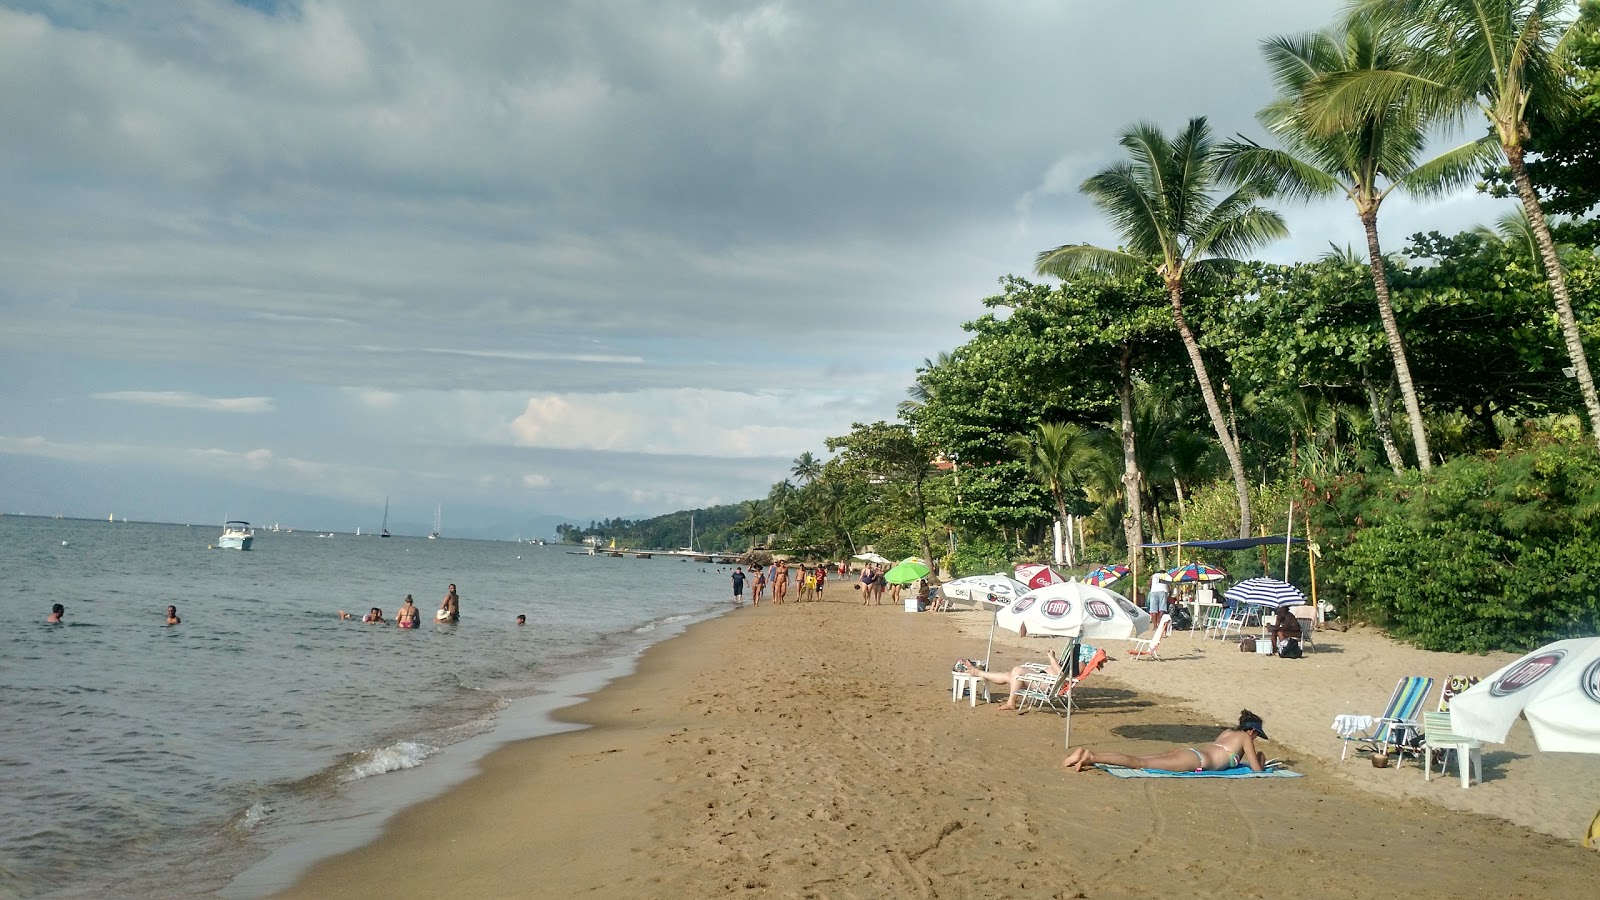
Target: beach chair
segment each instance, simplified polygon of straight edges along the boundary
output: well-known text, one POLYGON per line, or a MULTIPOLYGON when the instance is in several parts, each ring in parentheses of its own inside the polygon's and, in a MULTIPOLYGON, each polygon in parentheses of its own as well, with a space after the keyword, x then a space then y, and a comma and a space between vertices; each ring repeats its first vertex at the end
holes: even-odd
POLYGON ((1173 622, 1170 616, 1163 616, 1150 638, 1133 640, 1131 648, 1127 652, 1133 659, 1154 660, 1161 660, 1159 653, 1159 648, 1162 642, 1173 630, 1173 622))
POLYGON ((1303 604, 1291 607, 1291 612, 1295 615, 1300 628, 1300 642, 1303 648, 1308 648, 1315 652, 1314 641, 1315 622, 1314 615, 1314 607, 1308 604, 1303 604))
POLYGON ((1479 676, 1471 676, 1458 675, 1446 677, 1443 682, 1440 699, 1438 706, 1438 712, 1448 712, 1451 700, 1456 696, 1469 689, 1480 681, 1479 676))
POLYGON ((1046 707, 1070 714, 1071 694, 1076 685, 1091 675, 1108 661, 1106 651, 1075 641, 1067 653, 1062 658, 1064 662, 1076 659, 1076 665, 1064 664, 1061 673, 1055 675, 1045 672, 1024 674, 1019 680, 1018 701, 1019 711, 1046 707))
POLYGON ((1426 780, 1431 780, 1432 764, 1435 755, 1439 756, 1441 776, 1446 770, 1449 753, 1453 751, 1457 754, 1458 764, 1463 790, 1469 788, 1469 764, 1474 777, 1482 784, 1482 741, 1453 733, 1451 713, 1447 712, 1423 712, 1424 746, 1423 760, 1426 780))
POLYGON ((1236 636, 1241 635, 1249 617, 1247 611, 1240 609, 1235 609, 1231 611, 1224 609, 1216 620, 1206 628, 1205 636, 1209 638, 1214 637, 1220 640, 1226 640, 1230 634, 1236 636))
POLYGON ((1402 759, 1407 747, 1399 741, 1401 731, 1413 731, 1417 728, 1422 707, 1432 688, 1433 678, 1418 676, 1411 676, 1400 679, 1382 715, 1374 720, 1370 727, 1360 732, 1342 735, 1341 761, 1345 759, 1352 743, 1357 744, 1358 749, 1388 755, 1391 746, 1399 747, 1402 759))

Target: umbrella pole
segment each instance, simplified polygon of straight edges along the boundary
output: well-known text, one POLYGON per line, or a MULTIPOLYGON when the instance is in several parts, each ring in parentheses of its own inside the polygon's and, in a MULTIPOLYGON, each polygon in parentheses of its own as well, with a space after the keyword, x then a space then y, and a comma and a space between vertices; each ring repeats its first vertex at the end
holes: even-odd
POLYGON ((1067 700, 1067 708, 1064 737, 1064 749, 1070 749, 1070 726, 1073 704, 1073 694, 1075 685, 1068 689, 1067 700))
POLYGON ((1288 583, 1290 576, 1290 567, 1292 544, 1293 516, 1294 510, 1294 502, 1292 499, 1289 503, 1286 533, 1284 575, 1283 580, 1288 583))
POLYGON ((994 633, 997 624, 999 607, 996 607, 993 614, 984 663, 986 672, 989 669, 994 633))

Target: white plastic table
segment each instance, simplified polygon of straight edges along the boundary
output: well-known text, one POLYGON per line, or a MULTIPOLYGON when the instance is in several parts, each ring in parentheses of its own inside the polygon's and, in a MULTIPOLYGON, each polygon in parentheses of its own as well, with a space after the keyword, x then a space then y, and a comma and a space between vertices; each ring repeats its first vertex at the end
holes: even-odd
POLYGON ((970 695, 970 705, 975 708, 978 691, 981 689, 986 703, 990 702, 990 682, 976 675, 958 672, 953 672, 952 701, 957 703, 965 691, 970 695))

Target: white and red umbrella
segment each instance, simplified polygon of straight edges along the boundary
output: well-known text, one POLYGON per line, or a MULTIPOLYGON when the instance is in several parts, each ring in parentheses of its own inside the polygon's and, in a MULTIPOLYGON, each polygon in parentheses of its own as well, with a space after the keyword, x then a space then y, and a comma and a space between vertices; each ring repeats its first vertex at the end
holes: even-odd
POLYGON ((1087 639, 1132 639, 1150 628, 1150 616, 1121 595, 1109 590, 1074 581, 1048 585, 1031 591, 997 612, 998 626, 1025 635, 1080 636, 1087 639))
POLYGON ((1451 730, 1459 735, 1502 744, 1518 715, 1526 716, 1538 746, 1543 751, 1600 753, 1600 636, 1559 641, 1546 645, 1498 671, 1450 701, 1451 730))
POLYGON ((1028 592, 1031 588, 1003 572, 990 575, 970 576, 953 580, 940 585, 938 589, 945 598, 974 603, 987 603, 993 605, 1006 605, 1028 592))
POLYGON ((1038 588, 1053 584, 1063 583, 1067 581, 1047 565, 1043 564, 1024 564, 1015 566, 1016 578, 1031 589, 1038 588))

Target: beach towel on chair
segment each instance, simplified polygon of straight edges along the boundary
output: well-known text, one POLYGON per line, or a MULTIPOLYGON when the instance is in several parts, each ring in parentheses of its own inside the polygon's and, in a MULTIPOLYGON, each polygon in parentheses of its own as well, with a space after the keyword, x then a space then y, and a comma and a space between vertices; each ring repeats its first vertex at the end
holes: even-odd
POLYGON ((1178 772, 1152 769, 1137 769, 1097 763, 1094 766, 1120 778, 1255 778, 1278 777, 1302 777, 1302 774, 1281 768, 1273 768, 1260 772, 1255 772, 1243 765, 1221 770, 1195 772, 1191 771, 1178 772))

